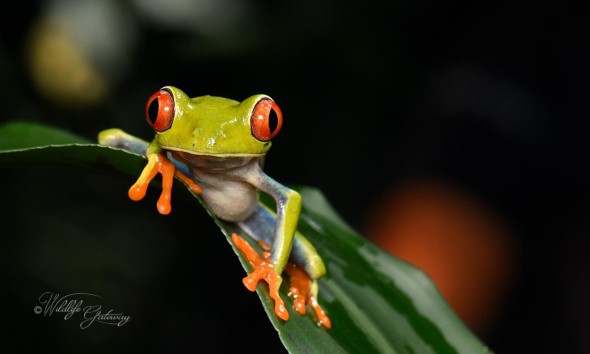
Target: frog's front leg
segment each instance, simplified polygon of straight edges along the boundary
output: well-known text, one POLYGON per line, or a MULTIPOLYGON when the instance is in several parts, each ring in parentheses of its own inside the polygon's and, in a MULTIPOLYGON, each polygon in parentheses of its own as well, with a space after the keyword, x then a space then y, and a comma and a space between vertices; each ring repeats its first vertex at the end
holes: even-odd
POLYGON ((165 215, 170 213, 171 209, 171 195, 173 183, 173 177, 176 176, 188 185, 194 193, 199 194, 203 193, 200 187, 193 180, 177 169, 173 162, 167 158, 155 140, 149 146, 146 153, 148 159, 148 163, 144 168, 141 175, 128 191, 129 198, 135 201, 139 201, 145 197, 149 184, 159 172, 162 176, 162 191, 157 203, 157 208, 160 213, 165 215))
POLYGON ((118 148, 135 153, 141 155, 145 156, 149 145, 149 142, 129 134, 118 128, 114 128, 101 131, 98 135, 98 141, 100 145, 103 145, 118 148))
POLYGON ((158 211, 162 214, 167 215, 171 210, 171 192, 173 184, 173 177, 176 176, 189 186, 194 193, 201 194, 201 188, 192 179, 187 176, 176 167, 173 162, 168 159, 155 140, 148 144, 146 141, 130 135, 119 129, 110 129, 100 132, 98 139, 100 144, 119 148, 146 156, 148 158, 148 162, 137 181, 130 188, 128 194, 130 198, 135 201, 139 201, 145 197, 149 184, 159 172, 162 176, 162 191, 157 204, 158 211))

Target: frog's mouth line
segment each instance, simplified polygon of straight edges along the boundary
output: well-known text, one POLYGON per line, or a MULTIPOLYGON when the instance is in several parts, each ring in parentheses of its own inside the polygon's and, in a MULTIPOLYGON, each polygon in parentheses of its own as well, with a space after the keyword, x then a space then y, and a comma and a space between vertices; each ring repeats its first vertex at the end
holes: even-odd
POLYGON ((160 147, 165 150, 176 151, 196 156, 201 156, 224 157, 261 157, 267 154, 265 153, 241 153, 235 152, 219 153, 197 152, 186 149, 175 147, 168 146, 160 144, 160 147))

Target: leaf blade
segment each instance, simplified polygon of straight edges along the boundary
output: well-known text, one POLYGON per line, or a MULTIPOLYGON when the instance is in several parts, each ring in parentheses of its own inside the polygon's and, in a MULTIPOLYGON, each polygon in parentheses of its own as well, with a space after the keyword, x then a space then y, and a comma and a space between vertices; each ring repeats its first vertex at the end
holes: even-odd
MULTIPOLYGON (((443 300, 433 283, 422 271, 383 251, 360 235, 342 220, 317 189, 304 186, 295 187, 304 197, 299 229, 314 245, 326 263, 328 274, 319 280, 319 299, 332 320, 333 328, 328 331, 318 328, 310 316, 301 316, 292 309, 290 300, 286 300, 291 319, 285 323, 274 315, 274 305, 262 283, 258 286, 257 291, 269 319, 277 330, 283 344, 291 352, 300 352, 427 353, 487 353, 491 352, 465 325, 443 300)), ((42 163, 74 166, 83 168, 116 170, 133 175, 138 175, 146 161, 139 155, 113 148, 98 145, 59 129, 31 124, 5 124, 0 127, 0 161, 3 166, 42 163), (16 136, 26 137, 25 142, 11 138, 16 136)), ((248 262, 231 241, 231 233, 236 232, 244 236, 245 232, 235 225, 218 220, 202 200, 195 195, 220 228, 246 271, 251 270, 248 262)), ((287 285, 284 281, 280 293, 287 299, 287 285)), ((264 197, 262 201, 271 206, 272 202, 264 197)))

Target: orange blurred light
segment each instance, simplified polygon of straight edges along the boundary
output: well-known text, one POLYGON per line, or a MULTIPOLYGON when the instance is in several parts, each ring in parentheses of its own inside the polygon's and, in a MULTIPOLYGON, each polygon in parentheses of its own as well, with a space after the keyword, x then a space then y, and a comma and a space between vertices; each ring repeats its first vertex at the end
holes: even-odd
POLYGON ((367 233, 378 245, 395 255, 424 270, 433 280, 446 300, 462 319, 475 331, 484 331, 492 323, 494 316, 499 310, 513 276, 515 263, 514 241, 508 228, 496 214, 482 202, 465 192, 437 182, 413 182, 402 186, 388 194, 381 203, 377 205, 370 221, 367 233))

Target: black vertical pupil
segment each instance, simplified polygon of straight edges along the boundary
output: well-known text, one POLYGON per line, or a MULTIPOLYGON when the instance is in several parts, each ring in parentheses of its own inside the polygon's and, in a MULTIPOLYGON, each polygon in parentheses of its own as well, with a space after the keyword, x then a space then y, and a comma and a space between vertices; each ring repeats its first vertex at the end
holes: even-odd
POLYGON ((274 133, 278 126, 278 118, 276 113, 272 108, 269 114, 268 124, 269 130, 269 131, 272 135, 274 133))
POLYGON ((158 115, 159 109, 159 99, 157 98, 153 100, 152 101, 149 106, 148 111, 148 117, 152 123, 155 123, 156 120, 158 115))

